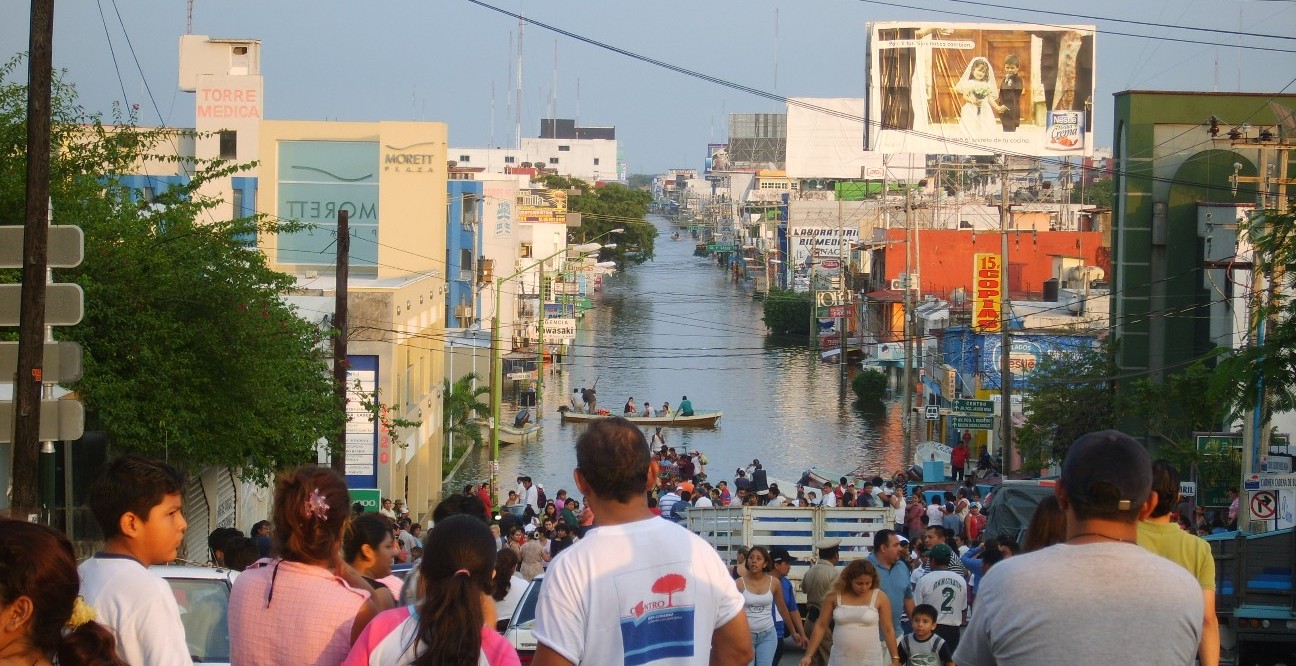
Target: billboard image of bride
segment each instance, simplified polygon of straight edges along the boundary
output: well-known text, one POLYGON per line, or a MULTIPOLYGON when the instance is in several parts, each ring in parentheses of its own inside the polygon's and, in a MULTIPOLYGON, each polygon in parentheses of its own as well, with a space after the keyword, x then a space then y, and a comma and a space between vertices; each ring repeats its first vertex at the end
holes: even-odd
POLYGON ((901 153, 985 154, 1001 152, 1039 156, 1092 153, 1092 102, 1094 95, 1093 26, 1044 26, 1013 24, 879 23, 869 25, 869 79, 866 109, 865 148, 888 154, 901 153))

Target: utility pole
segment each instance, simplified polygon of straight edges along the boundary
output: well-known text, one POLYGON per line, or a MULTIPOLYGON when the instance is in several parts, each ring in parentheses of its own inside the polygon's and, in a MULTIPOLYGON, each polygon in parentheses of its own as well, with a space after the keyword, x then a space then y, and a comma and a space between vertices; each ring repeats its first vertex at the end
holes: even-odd
MULTIPOLYGON (((1234 196, 1239 183, 1257 183, 1257 206, 1266 216, 1270 209, 1280 215, 1288 213, 1287 186, 1296 184, 1296 180, 1289 177, 1288 165, 1291 152, 1296 149, 1296 143, 1281 131, 1275 136, 1272 130, 1263 129, 1255 139, 1249 138, 1236 128, 1228 133, 1233 147, 1258 149, 1257 176, 1242 176, 1238 174, 1242 165, 1234 164, 1235 172, 1231 178, 1234 196), (1274 165, 1270 160, 1271 148, 1277 155, 1277 175, 1273 173, 1274 165), (1271 188, 1276 188, 1276 196, 1270 194, 1271 188)), ((1277 292, 1283 280, 1282 266, 1275 266, 1270 275, 1263 275, 1253 269, 1249 298, 1252 315, 1248 333, 1249 343, 1262 347, 1269 332, 1279 323, 1281 315, 1276 310, 1277 301, 1283 296, 1277 292), (1270 314, 1264 318, 1259 317, 1256 311, 1263 301, 1270 314)), ((1244 478, 1259 471, 1260 457, 1268 455, 1270 446, 1270 412, 1268 405, 1271 388, 1261 377, 1255 408, 1251 411, 1243 428, 1242 473, 1244 478)), ((1243 490, 1242 506, 1248 506, 1252 492, 1243 490)), ((1245 530, 1239 518, 1239 528, 1245 530)))
MULTIPOLYGON (((27 124, 27 159, 22 281, 20 300, 18 364, 14 387, 15 421, 12 474, 14 480, 12 504, 19 516, 30 515, 38 505, 37 484, 29 480, 39 479, 41 446, 39 441, 42 397, 42 369, 44 353, 50 193, 52 42, 53 0, 32 0, 30 18, 27 124)), ((47 455, 53 457, 52 443, 48 443, 47 455)), ((44 511, 52 511, 52 503, 44 511)))
POLYGON ((913 342, 914 330, 912 312, 913 308, 912 291, 908 282, 911 278, 912 268, 913 203, 912 198, 912 188, 907 188, 905 196, 906 257, 905 262, 906 280, 900 285, 904 289, 903 312, 904 321, 903 330, 905 348, 904 357, 903 382, 904 404, 902 432, 904 455, 903 460, 907 466, 913 455, 913 380, 912 376, 914 347, 913 342))
POLYGON ((339 209, 337 221, 335 284, 334 341, 333 339, 335 389, 339 406, 344 412, 344 418, 330 466, 340 474, 346 474, 346 424, 345 413, 347 404, 348 352, 347 338, 348 324, 348 312, 349 250, 350 244, 348 211, 339 209))
POLYGON ((1007 155, 1003 154, 1000 174, 1001 188, 1000 221, 1001 253, 1000 261, 1002 298, 1000 313, 1000 354, 1001 400, 1000 410, 1002 446, 1001 451, 1002 478, 1008 478, 1011 467, 1012 432, 1012 415, 1011 398, 1013 381, 1010 367, 1011 353, 1010 323, 1011 305, 1009 284, 1008 237, 1008 230, 1011 223, 1011 214, 1008 191, 1007 170, 1007 155))
POLYGON ((545 282, 545 274, 543 262, 537 270, 537 363, 535 389, 534 415, 536 421, 540 421, 541 394, 543 385, 543 375, 545 366, 544 326, 546 317, 545 282))

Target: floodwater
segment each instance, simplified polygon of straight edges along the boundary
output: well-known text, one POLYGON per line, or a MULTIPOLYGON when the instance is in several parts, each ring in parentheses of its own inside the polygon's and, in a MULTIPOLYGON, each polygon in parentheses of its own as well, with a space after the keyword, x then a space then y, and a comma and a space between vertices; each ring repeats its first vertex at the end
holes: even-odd
MULTIPOLYGON (((868 415, 853 407, 854 395, 842 381, 838 365, 821 361, 804 340, 769 336, 761 320, 761 302, 752 298, 752 290, 711 259, 693 256, 695 243, 684 230, 679 241, 672 241, 670 221, 650 215, 649 221, 659 228, 654 260, 604 278, 602 292, 593 294, 595 308, 579 321, 574 351, 546 372, 541 406, 542 430, 538 442, 500 448, 500 488, 511 488, 516 476, 527 474, 544 485, 550 497, 561 487, 576 495, 571 473, 575 465, 574 443, 584 426, 563 424, 557 410, 578 387, 596 386, 599 407, 618 415, 630 396, 641 409, 646 400, 656 409, 668 400, 673 409, 686 394, 697 411, 722 410, 724 415, 716 428, 662 428, 668 447, 701 451, 708 459, 707 471, 712 480, 732 479, 736 469, 759 458, 773 479, 795 482, 812 465, 840 475, 859 467, 886 476, 901 468, 900 406, 894 401, 868 415)), ((489 477, 488 451, 474 451, 444 488, 451 492, 489 477)), ((517 412, 510 387, 506 386, 504 411, 507 421, 517 412)))

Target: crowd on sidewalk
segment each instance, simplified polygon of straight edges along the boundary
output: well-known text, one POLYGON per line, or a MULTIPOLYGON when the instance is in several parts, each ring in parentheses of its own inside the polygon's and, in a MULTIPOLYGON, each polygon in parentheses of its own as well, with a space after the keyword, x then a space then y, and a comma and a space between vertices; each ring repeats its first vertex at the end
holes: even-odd
MULTIPOLYGON (((304 466, 280 475, 275 488, 272 520, 245 537, 231 530, 211 534, 212 558, 222 566, 241 568, 229 600, 228 626, 233 665, 519 664, 518 654, 496 629, 513 611, 525 582, 547 569, 535 610, 535 664, 720 664, 770 666, 792 645, 805 650, 799 664, 1010 664, 1104 662, 1159 664, 1218 664, 1218 630, 1213 624, 1213 564, 1203 542, 1173 521, 1179 482, 1172 467, 1151 461, 1142 445, 1117 431, 1096 432, 1076 440, 1067 455, 1054 499, 1035 513, 1021 554, 1014 540, 990 538, 972 492, 951 493, 932 511, 920 492, 904 499, 895 528, 876 530, 870 555, 839 567, 839 540, 815 543, 817 558, 800 583, 807 602, 801 607, 788 573, 796 562, 787 548, 753 546, 729 569, 711 545, 669 518, 693 498, 667 491, 654 498, 666 462, 676 467, 665 476, 677 490, 683 483, 713 502, 723 500, 729 485, 680 476, 680 461, 701 455, 651 449, 643 432, 622 418, 592 422, 576 441, 575 500, 562 489, 549 501, 540 484, 521 476, 514 491, 526 509, 494 516, 473 485, 437 504, 425 535, 398 502, 383 502, 379 513, 356 513, 343 478, 332 469, 304 466), (391 574, 395 561, 412 565, 404 582, 391 574)), ((68 540, 52 529, 12 520, 0 521, 0 663, 79 665, 183 665, 191 662, 176 595, 149 566, 173 561, 187 526, 181 510, 182 474, 162 461, 124 455, 105 465, 89 489, 89 505, 107 540, 103 549, 77 567, 68 540)), ((755 460, 733 483, 747 497, 780 497, 755 460)), ((858 502, 862 492, 828 483, 817 496, 858 502)), ((884 481, 866 494, 889 495, 884 481)))

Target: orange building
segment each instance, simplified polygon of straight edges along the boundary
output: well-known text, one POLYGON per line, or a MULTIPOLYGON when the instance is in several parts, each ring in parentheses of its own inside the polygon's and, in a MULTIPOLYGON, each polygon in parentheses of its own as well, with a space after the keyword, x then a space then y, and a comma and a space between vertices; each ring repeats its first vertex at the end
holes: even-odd
MULTIPOLYGON (((1102 232, 1021 230, 1008 232, 1008 290, 1011 297, 1017 299, 1042 298, 1044 282, 1053 277, 1055 259, 1060 257, 1081 259, 1085 265, 1097 266, 1110 272, 1110 250, 1103 246, 1102 232)), ((915 263, 921 294, 946 299, 956 289, 970 287, 973 270, 973 255, 977 253, 999 253, 1001 249, 1000 233, 984 231, 932 229, 916 231, 915 263)), ((873 286, 876 290, 888 290, 906 269, 905 229, 886 230, 886 245, 874 250, 872 266, 873 286)))

